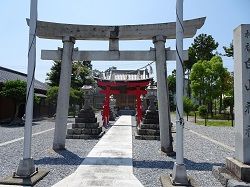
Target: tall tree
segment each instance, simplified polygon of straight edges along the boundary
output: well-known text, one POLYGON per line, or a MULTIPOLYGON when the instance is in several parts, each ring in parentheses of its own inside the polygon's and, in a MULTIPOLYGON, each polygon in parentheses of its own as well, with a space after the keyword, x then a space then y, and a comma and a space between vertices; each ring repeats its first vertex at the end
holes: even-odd
POLYGON ((214 39, 211 35, 204 34, 200 34, 195 38, 193 43, 191 45, 188 50, 189 60, 184 62, 186 73, 188 77, 188 94, 189 98, 191 95, 190 82, 189 75, 190 77, 190 72, 192 68, 193 65, 200 60, 205 60, 209 61, 215 54, 214 52, 217 48, 219 44, 214 39))
POLYGON ((229 47, 223 46, 223 47, 225 54, 222 55, 229 57, 233 57, 233 43, 231 42, 229 47))
MULTIPOLYGON (((91 77, 89 76, 91 73, 92 66, 90 61, 75 61, 77 62, 73 62, 72 67, 71 86, 72 87, 76 89, 78 89, 82 87, 84 85, 88 85, 92 83, 93 81, 91 77)), ((47 73, 47 80, 49 85, 52 86, 59 86, 60 77, 61 67, 61 61, 55 61, 52 67, 51 68, 51 72, 47 73)))
MULTIPOLYGON (((81 107, 82 104, 84 99, 83 100, 84 95, 83 91, 79 90, 78 90, 71 88, 70 91, 70 101, 69 99, 70 108, 68 109, 73 109, 74 112, 77 104, 78 105, 81 107)), ((57 101, 59 87, 57 86, 53 86, 52 88, 51 86, 47 93, 47 96, 46 101, 54 105, 56 105, 57 101)))
POLYGON ((220 56, 215 56, 209 61, 205 60, 201 60, 194 64, 191 73, 190 77, 191 81, 191 86, 193 93, 194 97, 198 99, 201 102, 198 104, 205 104, 208 106, 208 110, 211 114, 212 115, 213 104, 213 100, 217 98, 221 95, 222 90, 224 81, 223 80, 223 76, 220 75, 225 75, 226 70, 223 66, 222 60, 220 56))
POLYGON ((176 110, 175 109, 174 97, 176 93, 176 70, 173 70, 171 75, 168 75, 167 79, 168 83, 169 94, 170 106, 170 110, 172 111, 176 110))

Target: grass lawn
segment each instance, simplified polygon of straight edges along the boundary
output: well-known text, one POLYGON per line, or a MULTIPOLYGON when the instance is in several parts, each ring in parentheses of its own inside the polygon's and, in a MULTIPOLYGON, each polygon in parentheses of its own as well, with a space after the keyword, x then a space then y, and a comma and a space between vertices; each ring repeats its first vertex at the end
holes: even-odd
MULTIPOLYGON (((208 120, 207 122, 207 126, 227 126, 231 127, 232 125, 232 124, 231 120, 227 121, 229 120, 208 120)), ((195 124, 200 125, 205 125, 205 120, 200 121, 200 120, 195 124)))

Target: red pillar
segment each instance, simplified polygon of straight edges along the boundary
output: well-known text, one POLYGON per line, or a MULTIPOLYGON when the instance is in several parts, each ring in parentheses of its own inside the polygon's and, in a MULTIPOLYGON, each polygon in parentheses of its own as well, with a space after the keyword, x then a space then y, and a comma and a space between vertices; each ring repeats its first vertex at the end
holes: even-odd
POLYGON ((137 108, 136 106, 137 110, 137 122, 140 127, 140 124, 142 120, 142 108, 141 104, 142 106, 141 97, 140 99, 141 94, 139 93, 140 94, 136 94, 136 98, 137 102, 136 101, 137 105, 137 108))
POLYGON ((135 91, 136 98, 136 102, 137 108, 136 106, 137 110, 137 124, 140 126, 142 119, 142 107, 141 96, 143 91, 142 91, 140 87, 137 87, 135 91))
POLYGON ((103 110, 103 119, 104 125, 108 125, 109 121, 109 107, 110 91, 110 87, 106 87, 106 89, 104 93, 105 93, 104 107, 103 110))

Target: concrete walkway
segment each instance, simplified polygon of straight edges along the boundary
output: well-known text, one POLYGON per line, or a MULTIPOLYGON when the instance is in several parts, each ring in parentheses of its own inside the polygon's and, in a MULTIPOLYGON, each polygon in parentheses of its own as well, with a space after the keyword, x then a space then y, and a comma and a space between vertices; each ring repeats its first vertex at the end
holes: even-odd
POLYGON ((139 187, 143 186, 137 178, 133 174, 132 149, 132 116, 121 116, 106 134, 105 134, 91 151, 78 168, 74 173, 54 185, 54 187, 76 187, 99 186, 130 187, 139 187))

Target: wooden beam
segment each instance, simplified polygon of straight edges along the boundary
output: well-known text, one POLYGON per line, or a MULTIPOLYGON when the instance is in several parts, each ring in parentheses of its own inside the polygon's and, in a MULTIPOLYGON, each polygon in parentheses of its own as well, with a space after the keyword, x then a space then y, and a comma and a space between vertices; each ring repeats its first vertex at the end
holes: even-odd
MULTIPOLYGON (((167 39, 176 39, 176 22, 153 24, 133 25, 111 26, 89 25, 64 24, 60 23, 46 22, 42 21, 38 21, 37 26, 36 33, 39 38, 54 39, 61 39, 65 36, 69 36, 73 37, 77 40, 107 40, 111 39, 128 40, 152 40, 153 36, 162 35, 167 37, 167 39)), ((205 21, 205 17, 189 20, 184 21, 184 38, 189 38, 193 37, 196 33, 197 29, 200 29, 203 25, 205 21)), ((27 18, 27 22, 29 26, 29 21, 27 18)))
MULTIPOLYGON (((156 50, 152 49, 148 51, 74 51, 73 56, 73 60, 76 61, 155 61, 155 51, 156 50)), ((62 55, 62 51, 60 50, 42 50, 41 55, 41 59, 44 60, 52 60, 57 61, 61 60, 62 55)), ((175 61, 176 57, 176 51, 167 49, 166 50, 167 61, 175 61)), ((184 52, 184 60, 188 60, 188 52, 186 49, 184 52)))

